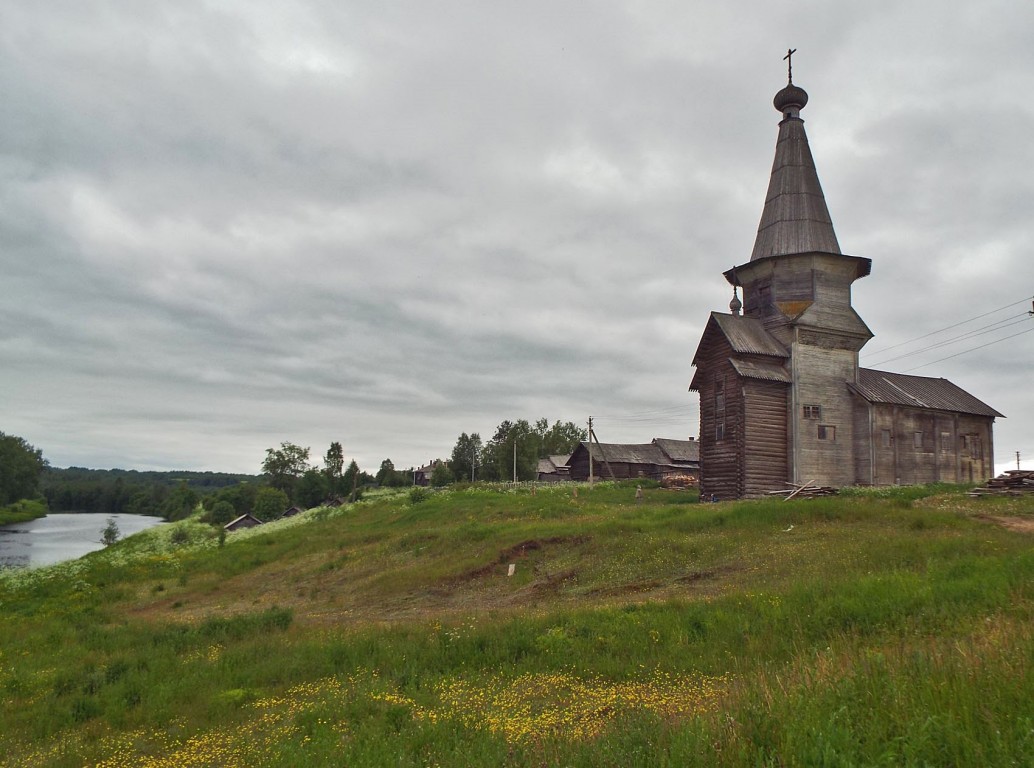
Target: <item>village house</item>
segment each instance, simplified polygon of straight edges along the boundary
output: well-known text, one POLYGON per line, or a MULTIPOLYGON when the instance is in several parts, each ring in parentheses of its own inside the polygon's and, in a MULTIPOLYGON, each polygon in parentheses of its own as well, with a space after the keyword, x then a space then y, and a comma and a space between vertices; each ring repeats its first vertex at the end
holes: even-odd
POLYGON ((767 196, 750 260, 723 273, 734 291, 729 313, 711 312, 693 359, 696 371, 689 389, 700 395, 700 430, 701 492, 720 500, 759 495, 786 488, 788 483, 834 486, 906 484, 932 482, 983 482, 993 475, 992 422, 1003 415, 948 380, 859 368, 858 352, 874 335, 851 306, 852 282, 870 274, 871 259, 842 254, 828 211, 799 111, 808 103, 808 93, 792 83, 792 75, 772 103, 782 116, 767 196))
POLYGON ((437 459, 427 462, 429 463, 414 470, 414 485, 425 487, 430 486, 435 468, 440 465, 448 466, 448 462, 437 459))

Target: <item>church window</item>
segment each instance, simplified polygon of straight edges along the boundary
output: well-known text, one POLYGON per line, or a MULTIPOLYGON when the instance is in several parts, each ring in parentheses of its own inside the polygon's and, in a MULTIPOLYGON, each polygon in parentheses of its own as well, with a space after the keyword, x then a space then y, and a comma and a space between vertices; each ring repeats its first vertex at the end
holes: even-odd
POLYGON ((836 437, 836 427, 832 425, 819 425, 817 434, 819 440, 835 441, 836 437))
POLYGON ((887 429, 883 429, 881 432, 881 443, 883 448, 890 448, 892 444, 892 434, 891 430, 887 429))
POLYGON ((970 449, 970 454, 972 458, 978 459, 982 459, 982 446, 981 439, 975 436, 971 436, 970 441, 971 446, 970 449))
POLYGON ((941 452, 948 452, 952 451, 952 443, 951 436, 950 432, 941 432, 940 434, 941 452))
POLYGON ((821 406, 812 404, 803 406, 803 418, 808 419, 813 419, 817 420, 821 419, 821 406))
POLYGON ((923 445, 923 431, 915 431, 913 437, 913 447, 916 449, 922 449, 923 445))

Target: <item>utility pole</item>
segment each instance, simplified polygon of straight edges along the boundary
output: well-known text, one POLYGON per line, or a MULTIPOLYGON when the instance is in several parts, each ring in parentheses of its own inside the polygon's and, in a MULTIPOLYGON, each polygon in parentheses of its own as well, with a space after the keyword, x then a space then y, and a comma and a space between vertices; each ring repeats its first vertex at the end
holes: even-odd
POLYGON ((593 474, 592 434, 593 426, 593 419, 590 415, 588 419, 588 438, 587 443, 589 458, 589 484, 592 485, 594 481, 593 474))
POLYGON ((514 439, 513 450, 513 481, 515 485, 517 481, 517 440, 515 435, 514 439))
POLYGON ((477 453, 477 449, 474 447, 472 447, 472 456, 471 479, 471 483, 474 483, 475 469, 477 453))
POLYGON ((1016 450, 1016 462, 1017 470, 1020 470, 1021 466, 1020 465, 1020 452, 1016 450))

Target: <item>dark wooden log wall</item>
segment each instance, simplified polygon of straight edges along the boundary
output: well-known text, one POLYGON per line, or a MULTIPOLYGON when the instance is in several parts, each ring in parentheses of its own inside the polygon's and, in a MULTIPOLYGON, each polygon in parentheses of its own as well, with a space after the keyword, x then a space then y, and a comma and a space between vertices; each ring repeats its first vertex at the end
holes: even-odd
POLYGON ((701 493, 706 497, 714 496, 719 500, 735 499, 743 496, 743 396, 739 378, 729 362, 732 350, 727 341, 716 334, 711 345, 699 351, 697 365, 700 372, 700 431, 701 493), (723 439, 716 439, 715 391, 718 380, 724 382, 725 394, 725 433, 723 439))
POLYGON ((761 496, 772 490, 779 490, 785 487, 788 479, 788 441, 787 422, 789 385, 780 382, 745 380, 743 384, 745 440, 745 471, 742 491, 744 496, 761 496))

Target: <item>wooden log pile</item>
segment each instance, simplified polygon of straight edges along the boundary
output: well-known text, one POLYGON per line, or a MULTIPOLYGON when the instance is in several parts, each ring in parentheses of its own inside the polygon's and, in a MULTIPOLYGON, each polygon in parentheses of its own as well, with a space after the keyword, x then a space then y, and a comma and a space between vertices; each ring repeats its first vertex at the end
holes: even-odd
POLYGON ((817 486, 809 482, 802 485, 788 483, 789 488, 782 490, 775 490, 766 492, 770 496, 780 496, 787 501, 793 498, 800 498, 809 499, 836 495, 840 492, 838 488, 827 486, 817 486))
POLYGON ((663 488, 672 489, 682 489, 682 490, 694 488, 698 487, 698 482, 695 476, 687 474, 678 474, 676 475, 668 475, 662 478, 660 483, 663 488))
POLYGON ((969 496, 976 497, 991 495, 1022 495, 1034 493, 1034 470, 1009 470, 999 476, 988 481, 987 485, 976 488, 969 492, 969 496))

